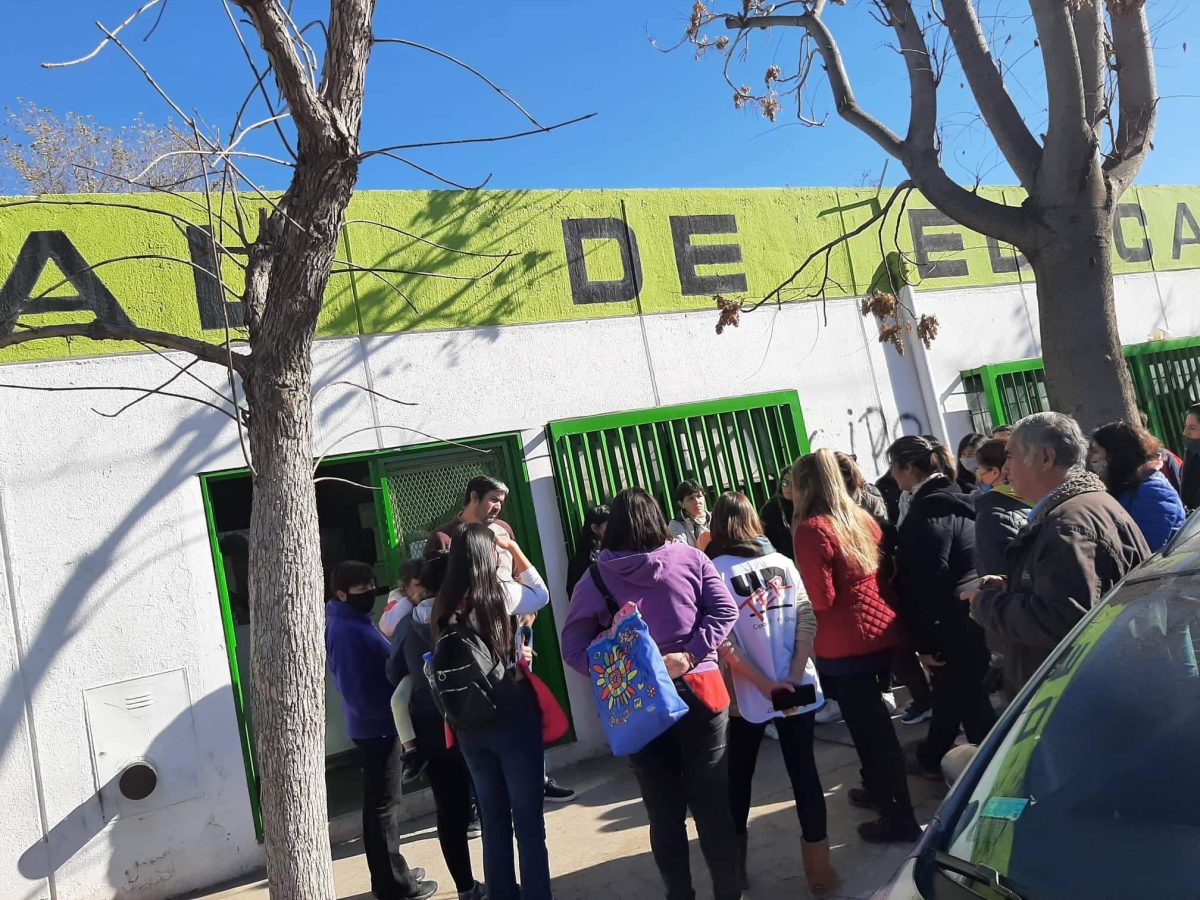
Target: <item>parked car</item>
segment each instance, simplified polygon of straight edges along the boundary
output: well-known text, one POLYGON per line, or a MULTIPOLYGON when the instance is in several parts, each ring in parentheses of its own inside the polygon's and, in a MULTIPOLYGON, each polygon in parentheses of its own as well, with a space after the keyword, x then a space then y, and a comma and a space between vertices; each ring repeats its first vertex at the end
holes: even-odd
POLYGON ((1196 656, 1200 637, 1200 513, 1161 552, 1133 572, 1083 618, 1022 691, 972 758, 893 882, 876 892, 874 900, 970 900, 978 898, 1017 900, 1089 900, 1197 898, 1200 894, 1200 670, 1196 656))

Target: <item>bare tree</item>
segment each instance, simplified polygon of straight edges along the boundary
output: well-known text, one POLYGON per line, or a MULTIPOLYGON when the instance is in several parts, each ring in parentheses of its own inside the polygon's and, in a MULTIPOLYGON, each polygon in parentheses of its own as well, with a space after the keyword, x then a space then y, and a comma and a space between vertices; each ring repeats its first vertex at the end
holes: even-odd
POLYGON ((61 115, 32 101, 19 101, 16 109, 5 109, 8 134, 0 136, 0 156, 9 175, 0 184, 3 191, 32 195, 123 192, 200 187, 191 143, 169 120, 162 126, 144 120, 140 115, 129 124, 116 128, 98 123, 93 117, 69 111, 61 115))
MULTIPOLYGON (((231 322, 220 345, 137 327, 94 322, 77 325, 28 326, 20 321, 21 308, 0 309, 0 347, 63 337, 137 341, 148 347, 182 351, 227 371, 229 392, 219 408, 235 419, 253 477, 250 572, 252 713, 261 783, 267 865, 272 897, 312 900, 334 899, 324 776, 324 699, 323 592, 313 464, 312 342, 330 274, 361 272, 380 279, 403 296, 387 275, 404 270, 364 268, 334 257, 362 160, 385 155, 453 184, 398 153, 414 148, 502 140, 551 131, 570 122, 543 126, 501 89, 461 61, 425 45, 373 35, 374 0, 331 0, 327 20, 299 26, 282 0, 222 0, 230 27, 254 79, 225 142, 207 131, 175 102, 120 38, 122 30, 157 5, 160 17, 167 0, 147 0, 115 29, 99 25, 103 38, 91 54, 55 66, 82 64, 110 46, 121 50, 186 126, 187 148, 163 151, 137 174, 118 177, 139 189, 166 190, 145 178, 164 158, 189 158, 203 195, 177 194, 192 212, 191 217, 118 200, 57 198, 16 200, 4 204, 100 205, 129 213, 164 216, 178 226, 205 229, 217 272, 185 260, 147 253, 121 259, 154 258, 200 269, 218 282, 226 296, 243 302, 245 335, 231 322), (367 65, 375 45, 399 44, 464 67, 493 87, 530 122, 530 127, 512 134, 362 149, 359 140, 367 65), (291 169, 290 183, 281 196, 267 195, 240 168, 247 158, 291 169), (281 148, 276 156, 248 149, 254 135, 275 133, 281 148), (244 124, 254 98, 265 108, 262 120, 244 124), (237 284, 226 284, 225 267, 240 272, 237 284), (239 382, 245 396, 245 410, 238 403, 239 382)), ((143 396, 160 392, 192 367, 175 364, 181 371, 143 396)), ((418 241, 425 239, 382 223, 358 222, 359 227, 373 224, 418 241)), ((466 254, 491 257, 492 272, 508 255, 466 254)))
POLYGON ((904 166, 910 183, 936 207, 961 225, 1019 248, 1031 265, 1037 284, 1042 342, 1051 404, 1091 427, 1116 419, 1138 420, 1132 386, 1123 358, 1114 309, 1111 244, 1117 202, 1133 181, 1152 146, 1158 103, 1149 24, 1142 0, 1028 0, 1044 71, 1048 124, 1037 138, 1011 95, 1004 74, 985 33, 974 0, 928 0, 920 15, 911 0, 869 0, 844 27, 865 28, 868 15, 889 31, 906 71, 910 98, 907 131, 902 135, 860 105, 830 21, 831 8, 825 0, 788 0, 770 6, 758 0, 743 0, 740 10, 711 12, 701 1, 695 4, 687 36, 701 54, 711 51, 725 56, 727 73, 736 56, 747 56, 753 34, 766 30, 797 34, 796 67, 788 71, 775 64, 766 69, 762 94, 730 81, 736 107, 754 103, 773 121, 787 95, 795 94, 798 119, 807 124, 822 124, 811 107, 811 91, 822 71, 838 114, 904 166), (952 49, 984 123, 1027 196, 1019 207, 996 202, 955 181, 944 168, 937 95, 952 49), (705 32, 710 26, 725 29, 715 40, 705 32))

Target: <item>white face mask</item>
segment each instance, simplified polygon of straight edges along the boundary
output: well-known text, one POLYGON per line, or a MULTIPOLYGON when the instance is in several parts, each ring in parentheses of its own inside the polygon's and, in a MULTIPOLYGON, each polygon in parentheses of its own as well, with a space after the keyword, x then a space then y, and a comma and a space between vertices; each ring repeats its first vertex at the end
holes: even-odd
POLYGON ((978 466, 978 460, 975 458, 960 458, 960 464, 964 470, 971 473, 976 473, 978 466))

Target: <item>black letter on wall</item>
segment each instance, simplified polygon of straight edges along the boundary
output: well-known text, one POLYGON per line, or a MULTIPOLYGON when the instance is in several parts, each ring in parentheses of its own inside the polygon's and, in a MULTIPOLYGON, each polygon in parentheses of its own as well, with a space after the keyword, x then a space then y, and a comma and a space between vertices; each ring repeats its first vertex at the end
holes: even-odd
POLYGON ((1024 256, 1011 247, 1002 248, 997 240, 990 236, 986 236, 986 241, 993 273, 1000 274, 1016 272, 1020 269, 1028 269, 1028 263, 1024 256))
POLYGON ((1172 247, 1172 260, 1178 260, 1181 256, 1181 248, 1187 245, 1200 244, 1200 227, 1186 203, 1178 202, 1176 209, 1176 213, 1172 247), (1185 237, 1183 231, 1185 223, 1191 231, 1191 237, 1185 237))
POLYGON ((939 234, 927 234, 926 229, 933 227, 952 226, 958 224, 936 209, 911 209, 909 213, 910 227, 919 271, 923 278, 961 277, 970 274, 967 262, 961 259, 940 259, 930 263, 930 253, 961 252, 964 247, 961 233, 939 234))
POLYGON ((573 303, 578 304, 624 302, 634 299, 640 290, 642 275, 636 236, 620 218, 581 218, 563 220, 562 224, 573 303), (615 240, 620 250, 622 265, 622 279, 603 281, 590 280, 586 267, 583 240, 615 240))
POLYGON ((1114 237, 1118 254, 1124 262, 1135 263, 1146 262, 1151 259, 1152 246, 1148 236, 1145 231, 1146 224, 1144 214, 1140 204, 1134 203, 1118 203, 1114 225, 1114 237), (1141 245, 1136 247, 1130 247, 1126 244, 1121 221, 1126 218, 1133 218, 1141 224, 1143 231, 1143 239, 1141 245))
POLYGON ((131 327, 132 323, 118 302, 62 231, 34 231, 28 235, 18 255, 9 277, 0 290, 0 322, 15 321, 20 315, 68 312, 91 311, 99 323, 117 327, 131 327), (75 296, 52 295, 35 300, 30 296, 48 261, 52 261, 77 292, 75 296))
POLYGON ((741 273, 721 275, 699 275, 695 269, 700 265, 740 263, 743 259, 740 244, 693 245, 690 239, 694 234, 737 234, 737 224, 735 215, 697 215, 693 216, 670 216, 670 223, 682 295, 690 296, 746 292, 747 288, 746 276, 741 273))
POLYGON ((221 284, 217 276, 219 264, 211 237, 210 226, 187 225, 186 234, 194 281, 197 305, 202 329, 209 330, 240 327, 244 324, 244 309, 242 303, 225 301, 221 284))

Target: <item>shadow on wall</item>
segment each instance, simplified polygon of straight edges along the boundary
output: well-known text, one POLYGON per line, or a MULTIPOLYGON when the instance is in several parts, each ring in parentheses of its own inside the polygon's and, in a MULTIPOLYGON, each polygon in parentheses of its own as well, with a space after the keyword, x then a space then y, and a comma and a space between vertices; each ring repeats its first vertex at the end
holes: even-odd
MULTIPOLYGON (((200 835, 193 831, 184 836, 171 826, 172 806, 204 797, 195 724, 212 717, 229 715, 230 699, 218 690, 151 728, 156 734, 142 747, 130 746, 126 756, 97 760, 105 772, 116 769, 97 790, 51 828, 47 837, 26 849, 18 861, 18 871, 29 880, 53 878, 102 833, 108 865, 104 885, 114 898, 174 895, 231 874, 219 865, 206 871, 206 864, 245 852, 248 867, 257 863, 257 849, 238 846, 236 834, 253 835, 248 801, 243 807, 247 821, 234 827, 211 814, 200 835), (163 834, 175 831, 174 844, 163 845, 163 834), (183 874, 176 875, 177 862, 185 862, 183 874)), ((181 670, 103 689, 107 695, 96 697, 97 705, 109 705, 124 692, 127 702, 136 704, 146 687, 140 683, 183 674, 181 670)), ((102 886, 94 882, 100 873, 79 873, 94 891, 102 886)), ((240 771, 222 773, 223 779, 241 779, 240 771)), ((127 710, 136 721, 139 709, 127 710)), ((96 721, 91 722, 93 734, 98 730, 96 721)))

